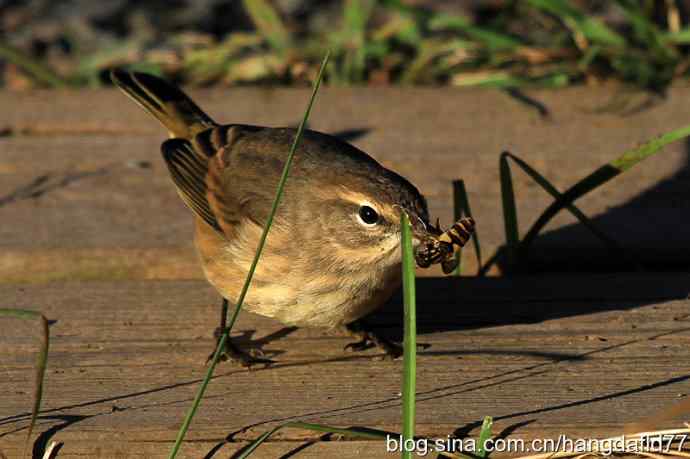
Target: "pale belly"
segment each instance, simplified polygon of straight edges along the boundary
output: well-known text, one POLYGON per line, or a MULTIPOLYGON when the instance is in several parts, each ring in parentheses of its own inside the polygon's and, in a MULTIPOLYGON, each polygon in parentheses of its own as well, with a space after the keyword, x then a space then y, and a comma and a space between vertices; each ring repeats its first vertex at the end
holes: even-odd
MULTIPOLYGON (((369 273, 362 273, 348 276, 342 279, 340 287, 329 292, 325 292, 321 289, 310 290, 306 288, 299 289, 293 301, 283 303, 279 302, 275 303, 275 298, 265 298, 265 302, 260 301, 257 306, 251 307, 253 312, 275 318, 286 324, 300 326, 323 327, 336 327, 350 323, 369 314, 384 304, 400 284, 400 270, 396 269, 386 273, 373 274, 369 273)), ((269 288, 266 294, 271 295, 269 288)))
MULTIPOLYGON (((350 323, 369 314, 385 303, 400 285, 400 269, 392 269, 385 273, 361 273, 345 276, 327 289, 317 278, 306 282, 299 275, 286 275, 280 283, 264 281, 260 279, 250 287, 242 309, 258 314, 276 319, 287 325, 333 328, 350 323), (289 281, 294 277, 294 282, 289 281)), ((216 281, 209 275, 209 280, 223 296, 233 303, 239 295, 238 286, 216 281)))
MULTIPOLYGON (((274 318, 288 325, 316 327, 336 327, 350 323, 370 313, 386 302, 401 283, 401 274, 399 258, 395 252, 387 262, 378 264, 381 268, 374 268, 369 265, 340 265, 338 270, 318 272, 296 263, 293 258, 280 256, 267 247, 258 265, 243 304, 243 310, 274 318)), ((240 294, 254 252, 241 246, 241 250, 231 250, 235 246, 223 244, 212 232, 197 232, 196 243, 206 277, 224 298, 235 304, 240 294)), ((250 248, 256 245, 247 244, 250 248)))

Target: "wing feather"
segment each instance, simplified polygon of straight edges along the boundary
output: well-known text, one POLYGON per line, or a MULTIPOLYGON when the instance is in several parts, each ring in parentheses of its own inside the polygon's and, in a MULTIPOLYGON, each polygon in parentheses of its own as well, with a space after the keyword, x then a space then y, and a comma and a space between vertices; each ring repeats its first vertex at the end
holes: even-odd
POLYGON ((162 147, 163 155, 179 193, 185 203, 212 228, 229 239, 233 238, 238 227, 247 219, 263 227, 272 204, 273 197, 291 141, 290 137, 283 135, 276 139, 272 129, 241 125, 216 126, 200 132, 189 140, 176 138, 165 141, 162 147), (262 131, 262 135, 253 135, 262 131))
POLYGON ((175 138, 162 143, 162 153, 178 192, 185 203, 212 228, 222 233, 222 230, 207 200, 208 190, 206 183, 208 172, 208 159, 195 151, 189 141, 183 139, 175 138))

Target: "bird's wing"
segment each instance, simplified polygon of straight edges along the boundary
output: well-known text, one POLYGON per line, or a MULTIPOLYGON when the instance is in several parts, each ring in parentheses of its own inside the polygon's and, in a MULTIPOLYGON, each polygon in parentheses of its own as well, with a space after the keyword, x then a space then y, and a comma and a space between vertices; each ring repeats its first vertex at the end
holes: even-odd
POLYGON ((208 197, 209 192, 206 180, 209 170, 208 158, 194 149, 189 141, 182 139, 175 138, 165 141, 162 145, 162 153, 174 183, 180 196, 190 209, 200 217, 210 226, 221 233, 222 231, 217 219, 209 204, 208 197))
POLYGON ((254 132, 260 129, 251 126, 230 125, 215 127, 202 132, 189 141, 182 139, 170 139, 162 144, 163 155, 179 194, 188 206, 213 229, 229 238, 233 236, 238 226, 243 220, 248 219, 262 227, 271 208, 275 168, 261 169, 254 167, 252 155, 243 155, 233 150, 236 142, 243 134, 254 132))

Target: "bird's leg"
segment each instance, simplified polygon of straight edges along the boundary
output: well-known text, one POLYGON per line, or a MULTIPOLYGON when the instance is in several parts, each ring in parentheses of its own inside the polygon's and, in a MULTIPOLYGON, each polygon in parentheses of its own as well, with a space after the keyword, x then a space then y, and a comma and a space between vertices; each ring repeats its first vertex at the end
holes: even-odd
MULTIPOLYGON (((249 368, 253 365, 261 364, 266 365, 274 363, 272 360, 261 357, 242 350, 232 341, 232 337, 228 336, 225 341, 224 348, 221 352, 221 361, 231 360, 238 363, 245 367, 249 368)), ((220 326, 213 332, 216 339, 216 345, 213 352, 207 357, 207 363, 212 359, 222 337, 227 331, 227 322, 228 300, 223 298, 221 309, 220 326)))
POLYGON ((357 320, 345 326, 348 333, 360 341, 351 343, 345 346, 345 350, 358 351, 366 350, 373 347, 377 347, 385 352, 385 356, 391 359, 395 359, 403 355, 403 351, 402 346, 376 334, 374 331, 361 320, 357 320))

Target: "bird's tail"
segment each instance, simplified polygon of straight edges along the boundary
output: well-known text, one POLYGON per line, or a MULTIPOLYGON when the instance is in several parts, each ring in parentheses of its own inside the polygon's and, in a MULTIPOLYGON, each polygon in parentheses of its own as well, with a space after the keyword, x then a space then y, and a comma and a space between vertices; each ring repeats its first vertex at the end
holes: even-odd
POLYGON ((138 104, 151 114, 169 130, 171 137, 189 139, 199 132, 217 125, 210 117, 206 114, 183 92, 173 85, 153 75, 135 72, 127 72, 114 69, 111 73, 111 80, 122 90, 138 104))

